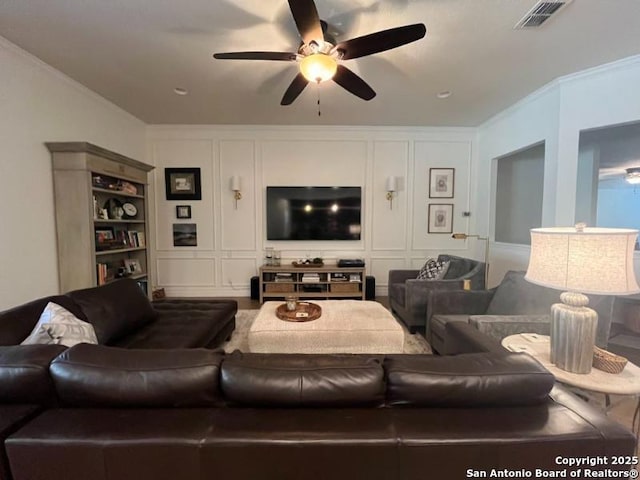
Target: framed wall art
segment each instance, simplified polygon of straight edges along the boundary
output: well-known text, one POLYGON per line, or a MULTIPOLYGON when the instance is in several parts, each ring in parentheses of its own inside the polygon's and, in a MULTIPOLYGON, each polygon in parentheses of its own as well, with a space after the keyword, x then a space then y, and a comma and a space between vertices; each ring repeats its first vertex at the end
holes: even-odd
POLYGON ((179 224, 173 224, 173 243, 175 247, 197 246, 197 228, 196 224, 192 223, 183 223, 179 224))
POLYGON ((455 168, 430 168, 429 173, 429 198, 453 198, 454 196, 455 168))
POLYGON ((453 204, 428 204, 428 233, 452 233, 453 229, 453 204))
POLYGON ((200 168, 165 168, 165 176, 166 200, 201 200, 201 179, 200 168))
POLYGON ((190 219, 191 217, 191 206, 187 205, 177 205, 176 208, 176 218, 181 219, 190 219))

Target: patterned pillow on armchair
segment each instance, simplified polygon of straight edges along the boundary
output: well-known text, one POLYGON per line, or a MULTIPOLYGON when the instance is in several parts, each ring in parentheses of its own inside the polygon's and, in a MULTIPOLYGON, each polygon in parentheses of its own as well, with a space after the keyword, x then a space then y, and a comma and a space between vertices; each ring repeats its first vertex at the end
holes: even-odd
POLYGON ((443 279, 446 274, 449 267, 450 263, 449 261, 439 261, 433 258, 429 258, 420 270, 418 274, 417 279, 422 280, 438 280, 443 279))

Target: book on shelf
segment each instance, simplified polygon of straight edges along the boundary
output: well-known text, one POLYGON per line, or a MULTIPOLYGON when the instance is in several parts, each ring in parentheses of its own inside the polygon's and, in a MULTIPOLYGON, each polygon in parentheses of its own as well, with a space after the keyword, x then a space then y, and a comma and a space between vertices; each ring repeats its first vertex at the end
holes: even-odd
POLYGON ((315 283, 320 282, 320 276, 319 274, 311 273, 304 273, 301 280, 304 283, 315 283))

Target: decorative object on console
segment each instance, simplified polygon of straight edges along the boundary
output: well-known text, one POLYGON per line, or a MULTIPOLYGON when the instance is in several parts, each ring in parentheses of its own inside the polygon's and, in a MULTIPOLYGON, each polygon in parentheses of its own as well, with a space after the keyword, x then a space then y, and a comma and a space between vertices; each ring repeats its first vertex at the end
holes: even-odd
POLYGON ((490 241, 489 237, 483 237, 479 235, 475 234, 457 233, 452 234, 452 238, 461 240, 465 240, 469 238, 475 238, 479 240, 483 240, 486 242, 485 245, 484 259, 483 260, 485 264, 485 288, 488 288, 489 272, 489 251, 490 241))
POLYGON ((453 204, 428 204, 428 233, 452 233, 453 229, 453 204))
POLYGON ((589 300, 585 294, 626 295, 640 292, 633 268, 633 252, 638 231, 633 229, 587 228, 582 223, 575 227, 531 228, 531 250, 529 264, 525 279, 535 284, 566 291, 560 295, 561 303, 554 304, 551 309, 550 350, 551 361, 559 368, 574 373, 589 373, 592 367, 598 316, 595 311, 587 307, 589 300))
POLYGON ((239 176, 235 176, 235 175, 231 177, 230 183, 230 187, 234 194, 235 205, 235 209, 237 209, 238 203, 238 199, 239 201, 242 197, 241 190, 241 177, 239 176))
POLYGON ((200 168, 165 168, 165 176, 166 200, 201 200, 201 181, 200 168))
POLYGON ((454 198, 454 192, 455 168, 430 168, 429 173, 429 198, 454 198))
POLYGON ((386 192, 387 190, 386 198, 389 202, 390 209, 392 209, 394 194, 397 190, 397 181, 395 176, 389 176, 386 181, 386 192))
POLYGON ((189 205, 177 205, 176 208, 176 217, 179 219, 190 219, 191 217, 191 206, 189 205))
POLYGON ((315 257, 317 258, 309 259, 300 259, 297 261, 293 261, 292 264, 295 267, 314 267, 323 266, 324 264, 323 259, 319 257, 315 257))

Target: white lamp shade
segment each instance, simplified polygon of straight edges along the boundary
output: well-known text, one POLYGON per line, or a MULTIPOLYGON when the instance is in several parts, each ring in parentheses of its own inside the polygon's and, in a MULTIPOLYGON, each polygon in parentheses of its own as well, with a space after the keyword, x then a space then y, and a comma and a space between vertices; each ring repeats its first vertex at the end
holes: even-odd
POLYGON ((557 227, 531 229, 531 250, 529 264, 525 278, 530 282, 547 287, 587 294, 626 295, 640 292, 633 266, 633 253, 638 230, 605 228, 585 228, 581 232, 574 228, 557 227))
POLYGON ((391 192, 395 192, 397 189, 397 180, 395 176, 389 176, 386 181, 386 191, 391 192))
POLYGON ((241 189, 241 177, 239 176, 233 176, 231 177, 230 186, 231 190, 236 191, 240 191, 241 189))

